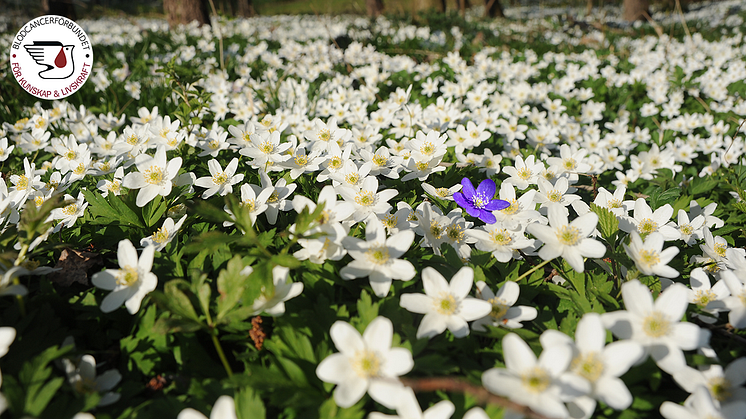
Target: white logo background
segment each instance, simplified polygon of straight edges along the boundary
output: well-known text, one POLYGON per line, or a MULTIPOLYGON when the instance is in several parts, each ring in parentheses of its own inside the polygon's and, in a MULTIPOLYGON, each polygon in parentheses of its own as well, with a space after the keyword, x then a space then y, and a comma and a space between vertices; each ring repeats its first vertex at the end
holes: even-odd
POLYGON ((58 100, 71 95, 81 88, 91 73, 93 60, 93 52, 88 35, 73 21, 62 16, 46 15, 34 19, 25 24, 16 35, 11 44, 9 59, 12 73, 21 86, 29 93, 38 98, 50 100, 58 100))

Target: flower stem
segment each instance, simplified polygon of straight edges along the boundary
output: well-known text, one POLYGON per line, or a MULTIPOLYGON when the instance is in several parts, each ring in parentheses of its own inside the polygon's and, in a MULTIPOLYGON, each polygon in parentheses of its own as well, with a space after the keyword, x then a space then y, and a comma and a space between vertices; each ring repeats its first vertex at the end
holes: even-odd
POLYGON ((548 260, 546 260, 537 265, 517 278, 514 282, 517 282, 526 277, 529 276, 536 271, 544 266, 549 263, 552 259, 548 260))
POLYGON ((233 372, 228 362, 224 352, 220 343, 215 333, 211 333, 213 343, 220 359, 227 373, 228 377, 232 377, 233 372))

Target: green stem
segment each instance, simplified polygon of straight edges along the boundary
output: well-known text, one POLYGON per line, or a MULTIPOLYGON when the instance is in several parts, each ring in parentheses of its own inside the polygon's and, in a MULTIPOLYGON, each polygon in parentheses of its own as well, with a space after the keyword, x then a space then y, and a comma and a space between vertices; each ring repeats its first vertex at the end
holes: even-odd
MULTIPOLYGON (((29 248, 29 246, 27 243, 22 245, 21 249, 14 263, 14 267, 20 266, 25 259, 29 248)), ((15 295, 19 305, 19 310, 23 318, 26 314, 25 303, 22 295, 15 295)), ((20 285, 20 281, 18 277, 14 276, 12 280, 14 285, 20 285)))
POLYGON ((514 281, 517 282, 526 277, 529 276, 536 271, 544 266, 549 263, 552 259, 548 260, 546 260, 535 266, 531 269, 520 276, 514 281))
POLYGON ((224 352, 220 343, 215 333, 211 333, 213 343, 220 359, 224 367, 229 378, 233 376, 233 372, 228 362, 224 352))

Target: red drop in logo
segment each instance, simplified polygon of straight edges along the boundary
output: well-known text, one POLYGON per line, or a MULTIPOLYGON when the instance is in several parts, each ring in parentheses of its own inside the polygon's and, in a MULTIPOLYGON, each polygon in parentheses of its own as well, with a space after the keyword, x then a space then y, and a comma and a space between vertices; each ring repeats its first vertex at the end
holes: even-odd
POLYGON ((61 48, 54 62, 55 64, 58 68, 62 68, 66 66, 67 61, 64 52, 64 48, 61 48))

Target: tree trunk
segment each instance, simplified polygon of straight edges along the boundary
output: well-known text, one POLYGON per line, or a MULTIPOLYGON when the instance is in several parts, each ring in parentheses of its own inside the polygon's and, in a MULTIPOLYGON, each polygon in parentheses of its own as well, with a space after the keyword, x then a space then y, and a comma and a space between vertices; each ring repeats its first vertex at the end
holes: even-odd
POLYGON ((208 22, 208 13, 206 1, 198 0, 163 0, 164 13, 167 14, 168 23, 170 27, 174 27, 180 24, 188 24, 196 20, 200 26, 208 22))
POLYGON ((638 20, 645 20, 645 15, 649 13, 649 0, 624 0, 623 7, 624 11, 623 13, 623 17, 626 21, 631 22, 638 20))
POLYGON ((586 16, 588 16, 591 14, 593 6, 593 0, 587 0, 586 9, 586 16))
POLYGON ((256 16, 257 14, 253 6, 252 0, 237 0, 236 15, 242 17, 249 17, 256 16))
POLYGON ((383 10, 383 4, 382 0, 366 0, 366 9, 368 17, 377 17, 381 15, 383 10))
POLYGON ((413 0, 414 13, 425 11, 430 9, 434 9, 439 12, 445 12, 445 0, 413 0))
POLYGON ((493 18, 497 17, 501 18, 505 17, 503 11, 502 7, 499 0, 485 0, 485 15, 488 17, 493 18))
POLYGON ((48 15, 56 15, 63 16, 71 20, 77 20, 77 17, 73 2, 73 0, 42 0, 42 8, 43 14, 48 15))

